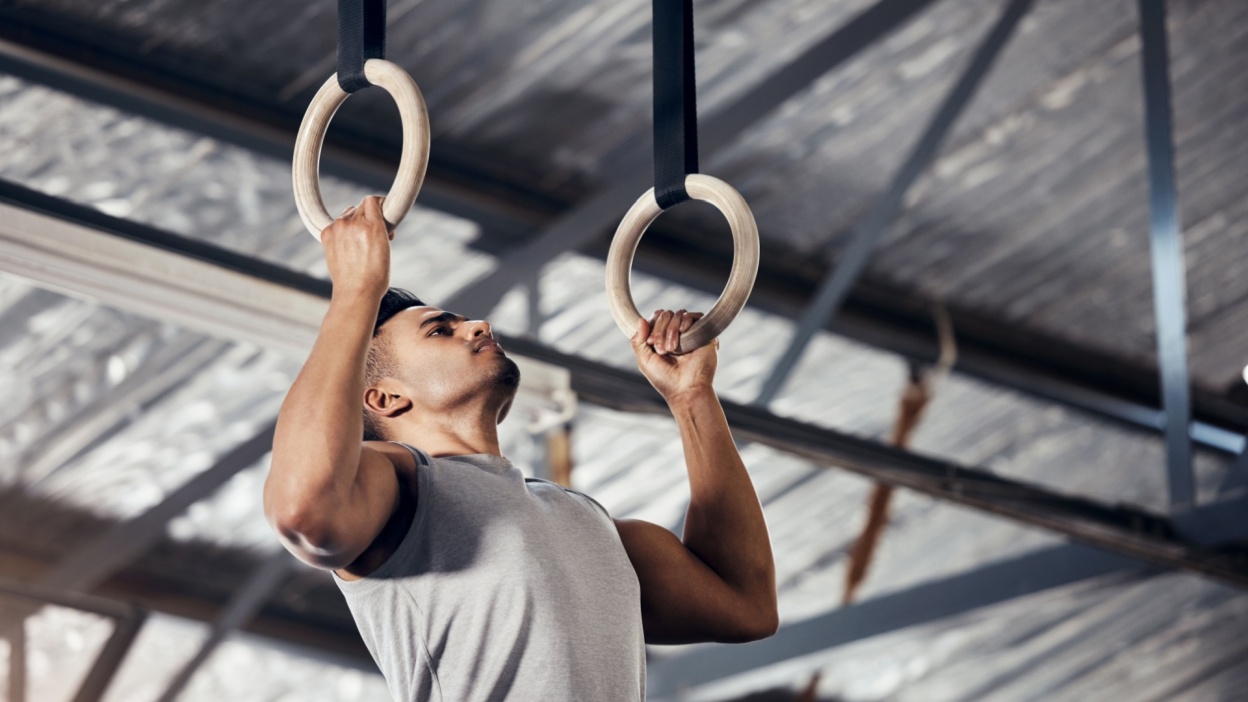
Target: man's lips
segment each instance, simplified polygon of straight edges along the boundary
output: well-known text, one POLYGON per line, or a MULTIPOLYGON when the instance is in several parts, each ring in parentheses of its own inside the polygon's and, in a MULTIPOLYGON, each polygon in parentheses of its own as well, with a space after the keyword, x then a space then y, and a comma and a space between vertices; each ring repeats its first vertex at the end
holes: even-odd
POLYGON ((502 347, 497 342, 492 339, 486 339, 476 345, 475 352, 479 352, 488 348, 493 348, 500 352, 502 351, 502 347))

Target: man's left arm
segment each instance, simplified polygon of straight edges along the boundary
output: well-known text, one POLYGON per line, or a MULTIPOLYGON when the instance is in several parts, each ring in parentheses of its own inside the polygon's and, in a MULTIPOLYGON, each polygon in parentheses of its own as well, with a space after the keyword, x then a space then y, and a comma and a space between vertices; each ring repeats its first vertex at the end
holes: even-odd
POLYGON ((691 495, 682 540, 661 526, 635 519, 616 520, 617 528, 640 582, 643 620, 647 642, 668 644, 706 641, 741 642, 770 637, 778 627, 774 561, 762 508, 731 434, 724 412, 711 384, 715 370, 718 341, 685 355, 672 355, 679 332, 686 330, 699 315, 680 312, 659 312, 651 322, 642 322, 632 342, 642 371, 666 399, 680 431, 689 478, 691 495))

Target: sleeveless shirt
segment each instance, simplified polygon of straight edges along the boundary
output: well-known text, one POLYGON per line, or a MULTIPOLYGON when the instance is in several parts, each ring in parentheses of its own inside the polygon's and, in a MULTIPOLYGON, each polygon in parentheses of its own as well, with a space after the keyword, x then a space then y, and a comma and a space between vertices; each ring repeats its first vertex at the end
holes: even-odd
POLYGON ((547 480, 525 477, 507 458, 484 454, 432 458, 423 451, 403 444, 417 459, 417 495, 413 522, 395 551, 376 571, 350 582, 334 574, 367 647, 385 677, 391 695, 397 702, 485 702, 490 701, 601 702, 645 700, 646 664, 638 579, 608 512, 592 497, 547 480))

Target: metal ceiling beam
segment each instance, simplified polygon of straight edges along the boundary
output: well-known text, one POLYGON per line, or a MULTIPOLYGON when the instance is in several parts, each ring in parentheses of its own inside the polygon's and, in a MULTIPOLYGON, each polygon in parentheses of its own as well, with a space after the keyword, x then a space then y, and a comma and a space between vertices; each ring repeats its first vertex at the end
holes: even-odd
MULTIPOLYGON (((289 161, 301 115, 280 104, 263 105, 234 96, 210 91, 177 76, 163 76, 152 66, 131 64, 131 59, 114 56, 80 37, 55 35, 53 29, 30 24, 17 8, 0 9, 0 72, 176 127, 201 134, 283 161, 289 161)), ((420 195, 420 206, 477 222, 485 234, 509 240, 524 236, 551 216, 554 205, 531 194, 515 195, 498 187, 484 195, 473 177, 455 174, 455 168, 441 163, 435 149, 420 195)), ((334 130, 326 140, 320 162, 321 173, 346 179, 382 193, 389 189, 397 162, 398 148, 392 156, 367 137, 340 127, 334 130)), ((60 22, 56 30, 69 26, 60 22)))
POLYGON ((210 335, 249 342, 293 354, 306 354, 315 338, 315 329, 308 326, 324 314, 320 296, 328 296, 330 281, 311 278, 221 248, 117 218, 10 184, 0 184, 0 256, 5 270, 67 294, 105 300, 118 307, 159 320, 184 317, 173 310, 198 310, 192 328, 210 335), (288 300, 295 308, 275 310, 265 303, 295 289, 306 295, 288 300), (110 233, 105 239, 98 236, 103 230, 110 233))
MULTIPOLYGON (((243 470, 253 465, 271 450, 275 424, 270 424, 255 436, 232 449, 209 468, 196 476, 139 516, 120 523, 72 551, 36 580, 41 592, 87 593, 132 563, 165 537, 168 523, 195 503, 211 495, 222 485, 243 470)), ((142 624, 142 618, 133 622, 117 619, 117 627, 81 687, 76 700, 95 700, 100 698, 142 624)), ((37 607, 27 607, 12 612, 22 620, 36 611, 37 607)), ((14 626, 6 628, 10 637, 22 627, 14 626)))
POLYGON ((1133 580, 1160 572, 1135 560, 1084 546, 1063 544, 918 585, 784 626, 770 638, 744 644, 700 646, 687 652, 651 661, 647 668, 648 698, 660 702, 703 686, 800 658, 825 653, 847 644, 915 626, 937 622, 988 607, 1079 582, 1114 575, 1124 576, 1133 580))
MULTIPOLYGON (((275 424, 270 424, 255 436, 230 450, 213 465, 168 495, 163 500, 136 517, 120 523, 71 551, 35 580, 41 592, 72 593, 88 593, 139 558, 166 536, 168 523, 195 503, 211 495, 222 485, 243 470, 253 465, 271 450, 275 424)), ((133 632, 115 633, 108 646, 121 647, 116 656, 123 656, 140 623, 135 623, 133 632)), ((90 685, 84 683, 83 690, 98 685, 106 685, 111 676, 93 672, 90 685)), ((23 619, 37 610, 30 607, 13 611, 13 615, 23 619)), ((95 666, 103 666, 106 659, 102 653, 95 666)))
MULTIPOLYGON (((1161 433, 1165 415, 1159 408, 1156 371, 1049 336, 1018 328, 1004 328, 997 321, 975 312, 951 306, 947 308, 958 335, 958 362, 954 372, 1088 413, 1138 431, 1161 433)), ((929 305, 906 291, 886 288, 877 282, 860 282, 846 301, 841 312, 824 326, 828 331, 920 363, 934 362, 939 352, 929 305)), ((731 250, 718 250, 713 240, 691 242, 657 228, 647 233, 647 246, 639 250, 633 269, 668 279, 715 296, 722 289, 722 278, 715 271, 727 271, 731 250)), ((762 311, 790 318, 798 316, 813 294, 819 274, 790 269, 793 264, 774 265, 783 255, 764 246, 760 274, 749 304, 762 311)), ((1194 443, 1220 453, 1238 455, 1248 446, 1243 433, 1248 424, 1248 409, 1215 395, 1194 390, 1196 412, 1188 430, 1194 443)), ((606 242, 600 242, 590 253, 605 258, 606 242)))
POLYGON ((244 585, 236 592, 214 625, 209 635, 192 658, 181 668, 158 698, 158 702, 172 702, 178 698, 193 676, 230 634, 252 620, 264 604, 283 583, 293 567, 293 558, 283 550, 272 555, 259 566, 244 585))
MULTIPOLYGON (((280 647, 296 655, 306 655, 317 651, 320 659, 332 664, 372 673, 379 672, 362 639, 347 607, 334 598, 336 610, 327 612, 320 607, 314 612, 292 608, 289 604, 271 600, 261 607, 256 616, 236 630, 235 637, 255 637, 269 646, 280 647)), ((111 597, 132 599, 153 611, 202 623, 211 628, 220 620, 228 605, 229 596, 208 596, 203 589, 189 587, 177 579, 157 578, 147 564, 141 562, 117 575, 99 589, 99 593, 111 597)), ((188 550, 187 555, 203 557, 202 549, 188 550)))
POLYGON ((21 600, 24 604, 19 607, 18 621, 0 621, 0 628, 11 631, 22 628, 15 625, 25 619, 25 612, 34 611, 45 604, 82 611, 113 619, 114 630, 95 660, 73 698, 74 702, 98 702, 115 675, 147 617, 147 610, 133 603, 122 603, 94 596, 64 592, 57 589, 7 579, 0 579, 0 596, 21 600))
MULTIPOLYGON (((183 128, 194 130, 281 159, 288 158, 300 115, 281 102, 258 106, 254 96, 229 95, 189 76, 163 71, 143 56, 113 57, 89 27, 70 28, 71 24, 31 5, 0 7, 0 71, 183 128)), ((1148 432, 1162 432, 1165 419, 1154 373, 1050 337, 1015 329, 1001 329, 994 320, 971 319, 953 308, 949 310, 959 334, 959 372, 1088 412, 1148 432)), ((565 207, 537 192, 518 193, 514 184, 494 182, 465 165, 441 167, 435 161, 421 196, 421 205, 472 219, 484 228, 475 245, 493 254, 504 250, 565 207), (447 188, 446 201, 438 192, 447 188)), ((869 290, 859 284, 829 330, 921 362, 935 357, 926 304, 914 315, 909 293, 881 294, 877 284, 869 290)), ((856 51, 853 31, 860 37, 877 36, 919 8, 917 3, 879 2, 792 64, 791 81, 764 81, 751 90, 750 99, 764 105, 783 102, 830 53, 856 51)), ((647 245, 638 252, 637 267, 718 295, 723 277, 710 278, 705 271, 717 255, 718 239, 699 240, 700 232, 683 232, 679 239, 670 235, 661 219, 647 234, 647 245)), ((327 144, 322 166, 328 172, 383 190, 396 163, 397 146, 367 141, 341 123, 327 144)), ((817 278, 806 274, 810 261, 792 260, 786 251, 766 250, 751 305, 794 318, 807 301, 817 278)), ((1243 451, 1247 409, 1197 390, 1188 432, 1194 442, 1221 452, 1237 454, 1243 451)), ((725 132, 738 133, 753 118, 749 110, 721 114, 722 121, 703 123, 704 142, 720 124, 725 132)), ((601 238, 590 244, 591 254, 605 258, 606 242, 601 238)))
MULTIPOLYGON (((101 220, 87 208, 79 209, 86 221, 72 223, 38 212, 1 204, 0 268, 76 295, 88 295, 160 319, 194 316, 191 328, 230 339, 242 339, 301 358, 312 346, 330 287, 328 283, 212 247, 199 247, 192 241, 119 220, 101 220), (267 301, 281 296, 280 290, 297 290, 307 295, 285 301, 279 313, 265 307, 267 301), (81 224, 109 226, 114 235, 105 241, 81 224), (261 281, 281 280, 284 287, 261 281)), ((39 580, 46 586, 87 592, 139 557, 164 535, 167 524, 195 503, 207 497, 241 471, 253 465, 271 450, 274 426, 270 424, 142 514, 102 534, 67 555, 39 580)), ((541 385, 545 376, 530 362, 528 390, 541 385)), ((32 206, 51 204, 46 197, 32 206)))
MULTIPOLYGON (((728 144, 744 131, 819 78, 902 25, 930 4, 933 0, 880 0, 876 4, 758 82, 755 87, 700 121, 699 138, 702 154, 707 155, 728 144)), ((621 174, 614 182, 561 216, 530 240, 503 255, 494 273, 453 296, 446 303, 447 307, 478 316, 487 316, 509 290, 559 255, 584 246, 616 223, 636 198, 648 190, 652 182, 652 165, 649 152, 634 149, 621 162, 605 168, 605 172, 621 174)))
MULTIPOLYGON (((139 609, 134 604, 121 602, 98 596, 64 591, 7 577, 0 577, 0 598, 10 598, 40 605, 49 605, 82 611, 116 620, 133 618, 139 609)), ((0 622, 7 625, 10 621, 0 622)))
POLYGON ((182 337, 169 346, 162 348, 123 380, 77 411, 75 415, 49 428, 44 435, 49 439, 40 441, 13 462, 24 484, 33 487, 44 481, 85 451, 97 441, 164 396, 181 383, 220 356, 226 346, 226 342, 204 341, 200 338, 182 337))
POLYGON ((1157 348, 1165 417, 1166 462, 1171 511, 1176 514, 1191 509, 1195 502, 1195 480, 1192 467, 1191 446, 1187 429, 1190 419, 1190 383, 1188 375, 1185 267, 1174 177, 1174 152, 1165 5, 1165 0, 1139 0, 1141 55, 1150 192, 1151 232, 1150 236, 1157 348))
MULTIPOLYGON (((249 259, 213 246, 157 231, 162 245, 144 244, 119 229, 138 226, 98 215, 92 225, 0 203, 0 268, 43 284, 99 297, 103 302, 174 321, 187 328, 251 340, 271 347, 307 353, 328 304, 324 281, 287 270, 278 284, 236 264, 249 259), (255 326, 260 317, 267 319, 267 327, 255 326)), ((1241 586, 1248 586, 1248 547, 1208 550, 1180 539, 1169 519, 1130 507, 1105 505, 994 476, 990 471, 970 469, 777 416, 757 408, 724 401, 724 410, 737 436, 807 458, 820 465, 847 469, 874 479, 1054 531, 1082 542, 1168 567, 1182 568, 1218 577, 1241 586)), ((575 393, 592 403, 623 410, 667 413, 666 405, 642 375, 559 352, 532 341, 504 337, 503 342, 519 363, 536 361, 566 369, 575 393)), ((260 269, 276 268, 252 261, 260 269)))
MULTIPOLYGON (((167 573, 162 569, 169 563, 199 567, 208 559, 235 568, 229 575, 246 572, 260 564, 254 552, 244 548, 223 548, 200 542, 177 542, 167 538, 155 547, 160 553, 139 560, 100 585, 89 598, 116 603, 132 603, 144 609, 213 626, 222 616, 233 592, 223 592, 218 581, 189 582, 180 573, 167 573)), ((321 602, 310 610, 282 601, 270 600, 256 617, 237 631, 238 636, 256 637, 271 645, 305 655, 314 651, 327 662, 368 672, 377 670, 344 604, 340 609, 326 610, 321 602)), ((32 587, 39 574, 54 565, 44 553, 28 553, 17 544, 0 547, 0 592, 10 582, 32 587)), ((37 500, 60 513, 69 514, 73 509, 37 500)), ((0 611, 0 629, 11 622, 7 609, 0 611)), ((75 597, 79 594, 56 590, 57 595, 75 597)), ((338 597, 329 601, 338 605, 338 597)), ((326 577, 325 585, 333 587, 326 577)))
POLYGON ((893 177, 886 191, 876 202, 869 215, 854 227, 850 243, 832 271, 822 281, 802 314, 784 351, 774 364, 754 402, 755 406, 767 406, 775 398, 798 363, 810 340, 834 318, 851 289, 864 271, 877 242, 892 224, 901 209, 905 195, 918 177, 929 167, 958 118, 972 99, 1021 20, 1032 6, 1032 0, 1011 0, 973 55, 969 63, 933 116, 919 140, 893 177))
MULTIPOLYGON (((820 467, 846 469, 877 481, 908 488, 936 498, 974 508, 1062 534, 1072 540, 1165 567, 1188 569, 1248 587, 1248 546, 1240 545, 1208 550, 1180 538, 1169 518, 1126 505, 1108 505, 1003 478, 983 469, 965 467, 774 415, 763 409, 720 400, 735 436, 806 458, 820 467)), ((641 375, 549 349, 525 339, 505 339, 504 344, 513 353, 536 355, 571 370, 573 390, 587 402, 623 411, 667 414, 666 406, 641 375)), ((1248 524, 1242 524, 1241 540, 1248 535, 1248 524)))
POLYGON ((74 697, 72 702, 100 702, 132 646, 147 617, 146 611, 136 608, 132 616, 116 620, 114 630, 99 653, 74 697))
MULTIPOLYGON (((36 6, 0 7, 0 71, 278 158, 288 160, 302 112, 277 99, 226 91, 158 64, 138 52, 128 52, 98 38, 95 28, 48 14, 36 6)), ((709 148, 727 141, 818 77, 909 19, 934 0, 881 0, 750 90, 732 108, 704 121, 702 141, 709 148)), ((567 205, 513 183, 494 182, 459 162, 465 160, 435 147, 419 205, 471 220, 499 242, 527 240, 535 229, 558 214, 567 205)), ((398 151, 356 125, 342 124, 328 138, 321 161, 322 171, 384 191, 389 187, 398 151)), ((630 187, 623 205, 609 215, 617 219, 641 190, 630 187)), ((648 169, 648 162, 638 161, 631 166, 648 169)))
POLYGON ((220 457, 214 465, 193 478, 140 515, 118 525, 72 551, 38 581, 44 587, 75 591, 89 591, 142 555, 165 536, 167 524, 197 502, 211 495, 226 482, 243 470, 252 466, 271 450, 275 423, 270 423, 255 435, 220 457))

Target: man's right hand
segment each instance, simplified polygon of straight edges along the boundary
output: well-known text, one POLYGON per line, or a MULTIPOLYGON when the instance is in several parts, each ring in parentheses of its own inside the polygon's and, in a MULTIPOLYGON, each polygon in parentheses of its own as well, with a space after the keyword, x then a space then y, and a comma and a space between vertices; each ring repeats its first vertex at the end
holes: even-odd
POLYGON ((348 206, 336 220, 323 230, 321 238, 330 275, 335 291, 356 292, 381 297, 389 287, 390 267, 390 242, 394 235, 385 222, 381 207, 382 198, 374 195, 365 197, 358 206, 348 206))

